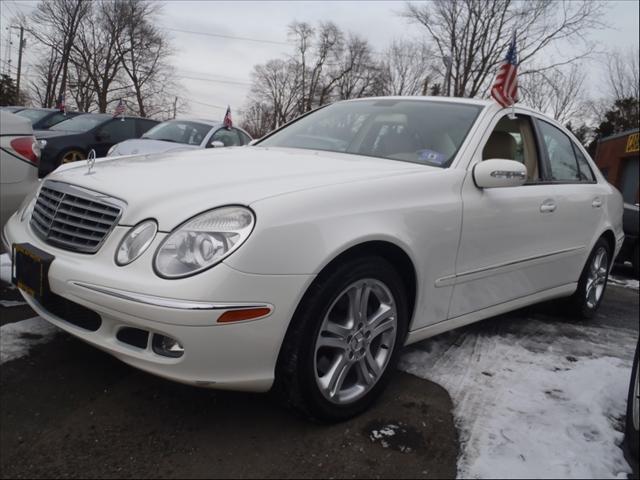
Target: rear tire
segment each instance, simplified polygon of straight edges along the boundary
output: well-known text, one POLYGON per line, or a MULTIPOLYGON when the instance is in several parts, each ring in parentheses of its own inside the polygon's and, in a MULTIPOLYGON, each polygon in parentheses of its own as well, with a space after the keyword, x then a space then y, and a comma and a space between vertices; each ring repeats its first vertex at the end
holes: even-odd
POLYGON ((578 287, 575 293, 568 299, 567 306, 569 310, 569 314, 575 317, 583 319, 590 319, 594 316, 600 305, 606 289, 611 262, 611 250, 609 244, 604 238, 600 238, 596 243, 586 263, 578 283, 578 287))
POLYGON ((75 149, 71 149, 64 152, 60 155, 60 165, 74 162, 83 160, 87 159, 85 153, 80 150, 75 149))
POLYGON ((408 320, 406 292, 401 278, 388 261, 376 256, 369 256, 350 260, 321 274, 309 288, 297 309, 282 346, 277 365, 274 392, 285 405, 296 409, 312 419, 328 422, 346 420, 359 414, 368 408, 383 391, 395 369, 406 335, 408 320))

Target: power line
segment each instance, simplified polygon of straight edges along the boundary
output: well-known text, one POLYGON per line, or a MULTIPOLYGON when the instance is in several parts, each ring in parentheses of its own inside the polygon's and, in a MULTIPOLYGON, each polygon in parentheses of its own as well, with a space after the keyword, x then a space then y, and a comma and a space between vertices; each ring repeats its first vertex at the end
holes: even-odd
POLYGON ((165 27, 166 30, 183 33, 191 34, 214 37, 237 40, 249 41, 253 42, 274 44, 277 45, 285 45, 289 46, 289 43, 271 40, 236 36, 215 33, 194 31, 188 30, 177 29, 165 27))
POLYGON ((221 83, 234 85, 241 86, 249 86, 252 84, 248 82, 227 81, 215 79, 203 78, 189 76, 181 75, 176 75, 176 77, 193 80, 205 81, 206 82, 221 83))

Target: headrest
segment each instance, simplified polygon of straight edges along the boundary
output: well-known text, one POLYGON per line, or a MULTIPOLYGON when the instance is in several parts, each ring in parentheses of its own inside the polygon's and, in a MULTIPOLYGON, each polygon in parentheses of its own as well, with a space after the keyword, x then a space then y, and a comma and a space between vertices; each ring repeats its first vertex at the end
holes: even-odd
POLYGON ((491 135, 483 151, 483 160, 495 158, 515 160, 517 148, 516 141, 511 134, 501 131, 494 131, 491 135))

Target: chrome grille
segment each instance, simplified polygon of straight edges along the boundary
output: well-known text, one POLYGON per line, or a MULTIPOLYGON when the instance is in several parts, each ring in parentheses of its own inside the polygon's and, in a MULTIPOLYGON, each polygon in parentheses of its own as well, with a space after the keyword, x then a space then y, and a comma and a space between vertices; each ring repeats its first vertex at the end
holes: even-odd
POLYGON ((109 233, 117 223, 125 205, 122 201, 93 191, 59 182, 48 181, 43 184, 31 215, 30 224, 35 233, 47 243, 63 249, 85 253, 96 253, 109 233))

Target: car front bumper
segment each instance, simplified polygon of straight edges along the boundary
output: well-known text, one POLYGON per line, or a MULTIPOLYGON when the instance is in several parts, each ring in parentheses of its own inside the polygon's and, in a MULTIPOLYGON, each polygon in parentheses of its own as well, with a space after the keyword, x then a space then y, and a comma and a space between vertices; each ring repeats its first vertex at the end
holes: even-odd
POLYGON ((166 234, 158 234, 149 249, 134 262, 124 267, 118 267, 113 260, 115 249, 130 227, 115 227, 97 254, 91 255, 70 252, 50 246, 33 234, 27 220, 21 223, 15 214, 4 228, 3 236, 8 245, 27 242, 55 256, 49 270, 49 285, 52 293, 98 314, 101 320, 99 328, 93 331, 81 327, 55 314, 26 293, 21 291, 29 305, 41 316, 58 327, 140 369, 182 383, 224 389, 252 391, 267 391, 272 385, 279 351, 290 320, 300 299, 314 276, 310 275, 256 275, 238 271, 223 263, 197 275, 177 280, 162 279, 154 274, 151 263, 154 252, 166 234), (224 312, 243 307, 267 306, 272 310, 268 316, 254 320, 221 324, 216 322, 224 312), (152 346, 152 334, 164 335, 178 340, 184 349, 184 354, 177 359, 156 354, 152 346), (126 327, 139 329, 149 332, 146 348, 135 347, 118 339, 117 332, 126 327))

